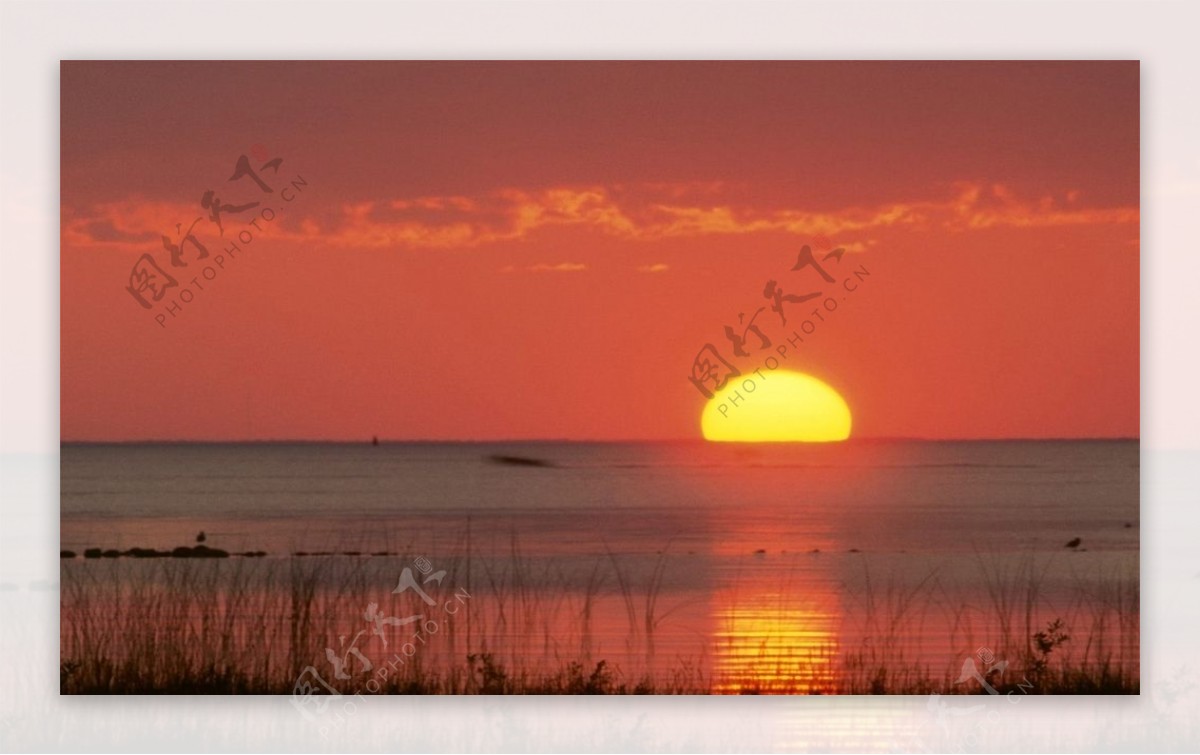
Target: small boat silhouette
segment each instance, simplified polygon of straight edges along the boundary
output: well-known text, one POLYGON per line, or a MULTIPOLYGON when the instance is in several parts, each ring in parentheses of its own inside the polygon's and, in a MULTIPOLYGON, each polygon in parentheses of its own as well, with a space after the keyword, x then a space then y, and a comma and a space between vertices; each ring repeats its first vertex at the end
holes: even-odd
POLYGON ((520 466, 543 467, 553 467, 554 465, 547 461, 535 458, 507 455, 492 455, 487 458, 494 463, 520 466))

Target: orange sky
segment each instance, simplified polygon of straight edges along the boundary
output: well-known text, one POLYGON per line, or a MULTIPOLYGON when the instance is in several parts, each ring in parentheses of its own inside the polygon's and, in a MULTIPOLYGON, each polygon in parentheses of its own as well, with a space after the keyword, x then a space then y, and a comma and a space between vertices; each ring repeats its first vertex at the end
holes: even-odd
MULTIPOLYGON (((766 280, 798 294, 823 288, 814 270, 791 271, 802 246, 845 248, 828 295, 856 268, 870 271, 786 363, 834 385, 852 407, 855 437, 1133 437, 1139 435, 1139 77, 1137 63, 102 63, 62 64, 61 422, 63 440, 200 439, 482 439, 505 438, 661 439, 698 437, 704 397, 688 380, 694 356, 708 342, 748 373, 769 350, 735 361, 723 328, 763 307, 766 280), (179 284, 146 310, 127 290, 132 267, 146 253, 179 284), (210 257, 184 245, 185 267, 173 267, 161 239, 200 218, 193 232, 210 257), (200 201, 209 189, 226 205, 261 204, 222 216, 223 238, 200 201), (247 177, 228 181, 243 153, 256 170, 274 157, 283 163, 260 171, 270 195, 247 177)), ((768 308, 756 320, 777 347, 819 301, 788 305, 788 328, 768 308)))

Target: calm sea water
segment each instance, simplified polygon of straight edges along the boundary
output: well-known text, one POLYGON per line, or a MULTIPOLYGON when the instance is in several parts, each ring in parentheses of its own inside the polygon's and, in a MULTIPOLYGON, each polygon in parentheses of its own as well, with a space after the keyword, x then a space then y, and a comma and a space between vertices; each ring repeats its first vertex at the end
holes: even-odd
MULTIPOLYGON (((148 547, 162 549, 191 544, 202 530, 208 545, 233 552, 266 551, 266 559, 327 559, 338 570, 365 570, 386 598, 402 569, 418 555, 471 589, 473 610, 502 614, 502 627, 487 638, 492 647, 542 662, 605 659, 630 673, 688 666, 734 691, 786 673, 818 680, 847 653, 922 664, 936 674, 952 673, 979 647, 1026 628, 1004 625, 1034 580, 1037 599, 1028 626, 1063 617, 1075 633, 1114 649, 1136 669, 1138 632, 1108 613, 1137 612, 1139 455, 1138 442, 968 442, 853 441, 828 445, 729 445, 694 443, 197 444, 67 445, 62 449, 61 542, 64 549, 148 547), (537 618, 522 624, 511 619, 514 590, 537 597, 537 618), (545 467, 495 463, 495 454, 544 460, 545 467)), ((63 579, 136 580, 133 559, 65 559, 63 579)), ((189 561, 187 568, 214 569, 213 562, 189 561)))

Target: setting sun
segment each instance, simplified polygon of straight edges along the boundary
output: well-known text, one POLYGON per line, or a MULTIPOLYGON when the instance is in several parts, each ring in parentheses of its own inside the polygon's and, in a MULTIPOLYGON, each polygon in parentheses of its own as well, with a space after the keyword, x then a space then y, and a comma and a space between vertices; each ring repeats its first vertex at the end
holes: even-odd
POLYGON ((701 423, 704 438, 711 441, 748 442, 820 442, 845 440, 850 436, 851 418, 849 407, 837 391, 817 378, 801 373, 779 370, 757 378, 740 381, 733 380, 709 400, 703 411, 701 423))

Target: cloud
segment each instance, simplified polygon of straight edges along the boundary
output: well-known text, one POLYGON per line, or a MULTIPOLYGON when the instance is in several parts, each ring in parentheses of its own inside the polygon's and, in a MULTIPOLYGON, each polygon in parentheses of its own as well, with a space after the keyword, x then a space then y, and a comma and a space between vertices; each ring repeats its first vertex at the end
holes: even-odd
MULTIPOLYGON (((877 244, 877 240, 871 239, 864 242, 860 241, 840 242, 835 245, 850 253, 861 253, 866 251, 877 244)), ((825 247, 834 246, 832 243, 824 245, 825 247)))
POLYGON ((526 269, 532 272, 578 272, 586 270, 587 266, 581 263, 562 262, 553 265, 544 263, 540 263, 530 266, 526 269))
POLYGON ((1075 208, 1079 198, 1078 192, 1073 190, 1066 195, 1066 203, 1073 206, 1069 209, 1050 195, 1042 197, 1035 201, 1018 199, 1005 185, 993 184, 989 188, 978 184, 960 183, 958 187, 959 193, 952 205, 953 215, 943 223, 947 229, 959 231, 984 229, 1002 226, 1026 228, 1036 228, 1087 225, 1137 223, 1141 217, 1137 207, 1095 208, 1075 208))
MULTIPOLYGON (((648 241, 676 238, 784 233, 807 239, 828 239, 852 252, 864 250, 863 241, 850 240, 882 229, 939 230, 961 233, 997 228, 1039 228, 1088 225, 1137 225, 1140 215, 1138 207, 1091 208, 1084 206, 1076 189, 1061 196, 1021 197, 1002 184, 967 182, 956 184, 944 199, 906 201, 819 211, 800 207, 766 208, 730 203, 722 184, 651 184, 552 188, 538 191, 508 188, 475 197, 457 196, 397 198, 346 204, 317 218, 308 215, 273 222, 272 237, 337 248, 422 250, 463 249, 528 238, 548 229, 574 227, 625 240, 648 241)), ((62 242, 71 247, 122 247, 150 251, 163 235, 172 236, 176 226, 203 215, 196 204, 147 202, 134 199, 63 211, 62 242)), ((206 219, 197 227, 215 233, 206 219)), ((542 268, 561 270, 561 264, 542 268)))
POLYGON ((669 266, 663 263, 656 263, 654 264, 636 267, 639 272, 652 273, 664 272, 668 270, 669 266))

